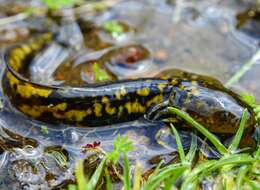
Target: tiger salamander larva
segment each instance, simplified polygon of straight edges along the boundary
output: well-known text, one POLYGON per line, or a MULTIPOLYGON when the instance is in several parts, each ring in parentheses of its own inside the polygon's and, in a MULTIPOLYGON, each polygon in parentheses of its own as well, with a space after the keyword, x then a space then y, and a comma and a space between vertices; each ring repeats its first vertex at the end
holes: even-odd
POLYGON ((62 123, 71 124, 77 126, 101 126, 128 121, 135 120, 144 115, 155 105, 171 99, 172 105, 182 109, 186 111, 195 118, 212 132, 226 134, 235 132, 238 128, 242 113, 245 107, 249 110, 248 119, 246 127, 252 131, 255 124, 255 119, 252 109, 240 100, 238 95, 227 89, 219 82, 212 78, 180 71, 173 70, 170 72, 160 74, 164 77, 146 78, 105 83, 91 84, 84 87, 80 87, 50 86, 33 82, 25 74, 31 59, 34 55, 45 47, 52 39, 52 35, 47 33, 27 42, 19 44, 9 49, 6 53, 4 58, 7 66, 3 83, 4 90, 13 105, 21 112, 33 118, 50 123, 62 123))

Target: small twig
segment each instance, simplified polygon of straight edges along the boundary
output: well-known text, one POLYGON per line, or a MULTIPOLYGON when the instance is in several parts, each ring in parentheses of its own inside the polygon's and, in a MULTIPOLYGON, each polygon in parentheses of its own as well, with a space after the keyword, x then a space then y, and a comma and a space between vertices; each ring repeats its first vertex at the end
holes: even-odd
POLYGON ((23 20, 29 17, 30 15, 26 13, 20 13, 18 14, 17 14, 13 16, 5 17, 0 19, 0 26, 3 25, 9 24, 15 22, 23 20))

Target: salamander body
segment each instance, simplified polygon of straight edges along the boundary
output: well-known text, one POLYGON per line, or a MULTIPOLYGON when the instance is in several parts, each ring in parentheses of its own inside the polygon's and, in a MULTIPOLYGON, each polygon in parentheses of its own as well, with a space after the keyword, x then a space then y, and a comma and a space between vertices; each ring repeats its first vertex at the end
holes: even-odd
MULTIPOLYGON (((178 70, 172 70, 164 72, 153 78, 146 78, 116 81, 86 85, 85 87, 54 86, 35 83, 31 81, 26 74, 31 59, 52 40, 52 35, 47 33, 27 42, 19 44, 9 49, 6 53, 4 57, 7 67, 3 81, 3 86, 5 93, 14 107, 23 113, 35 119, 50 123, 64 123, 84 127, 94 127, 135 120, 145 115, 157 105, 167 102, 169 106, 174 106, 184 110, 213 132, 226 134, 229 133, 235 133, 239 125, 243 110, 247 108, 249 113, 246 127, 251 131, 255 125, 254 113, 250 107, 240 100, 239 96, 231 91, 225 88, 220 82, 215 79, 178 70)), ((175 123, 181 123, 181 119, 176 119, 175 123)))

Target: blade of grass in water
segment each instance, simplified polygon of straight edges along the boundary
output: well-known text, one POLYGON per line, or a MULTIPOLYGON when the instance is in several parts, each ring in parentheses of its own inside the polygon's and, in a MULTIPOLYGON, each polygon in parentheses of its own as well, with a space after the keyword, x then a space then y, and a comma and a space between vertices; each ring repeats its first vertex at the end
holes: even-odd
POLYGON ((224 145, 211 133, 204 127, 196 121, 185 112, 183 112, 183 111, 173 107, 168 107, 168 110, 172 113, 177 115, 182 118, 190 124, 200 132, 206 137, 207 137, 220 153, 224 155, 224 154, 228 153, 228 151, 224 145))
POLYGON ((103 159, 97 168, 87 184, 87 186, 84 186, 87 188, 84 190, 94 190, 101 175, 103 171, 106 161, 106 159, 103 159))
POLYGON ((192 162, 195 156, 195 154, 197 150, 197 136, 196 138, 194 134, 192 134, 192 139, 189 151, 186 156, 186 160, 189 162, 192 162))
POLYGON ((157 175, 159 172, 163 163, 164 163, 164 159, 163 161, 162 159, 156 167, 154 171, 154 172, 148 177, 151 178, 157 175))
POLYGON ((173 135, 174 134, 176 141, 177 147, 181 162, 184 163, 186 163, 186 160, 184 150, 181 142, 180 137, 175 127, 171 124, 170 124, 173 135))
POLYGON ((260 49, 259 49, 254 56, 239 69, 226 83, 225 86, 227 87, 231 87, 234 83, 238 82, 243 75, 248 71, 251 69, 254 64, 258 63, 258 62, 260 58, 260 49))
POLYGON ((123 155, 124 167, 124 189, 126 190, 130 190, 131 188, 130 182, 130 178, 129 163, 127 154, 125 154, 123 155))
POLYGON ((83 160, 80 160, 76 162, 76 168, 75 173, 77 181, 78 189, 79 190, 85 190, 85 189, 87 185, 87 181, 84 174, 83 160))
POLYGON ((236 150, 238 147, 242 137, 244 130, 246 122, 247 116, 247 109, 245 109, 242 114, 242 119, 241 117, 240 125, 238 131, 237 131, 235 136, 232 141, 231 145, 229 147, 229 152, 231 153, 235 151, 236 151, 236 150))
POLYGON ((107 190, 112 190, 112 184, 109 172, 107 168, 105 170, 106 186, 107 190))

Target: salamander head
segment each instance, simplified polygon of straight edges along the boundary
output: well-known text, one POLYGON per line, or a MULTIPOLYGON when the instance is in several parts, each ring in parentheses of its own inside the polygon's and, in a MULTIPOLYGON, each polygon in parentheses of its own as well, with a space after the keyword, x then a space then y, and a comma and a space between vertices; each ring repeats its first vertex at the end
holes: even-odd
POLYGON ((244 103, 236 96, 232 93, 225 89, 223 91, 205 87, 199 85, 193 86, 190 83, 182 84, 182 87, 175 87, 172 92, 167 103, 166 101, 163 106, 156 106, 159 108, 152 111, 158 113, 152 114, 156 120, 160 119, 171 118, 168 120, 172 121, 172 120, 176 122, 176 126, 181 126, 190 127, 181 119, 173 115, 169 115, 162 107, 166 108, 169 106, 176 107, 186 112, 198 122, 208 129, 210 131, 214 133, 221 134, 235 134, 239 126, 243 110, 247 108, 248 110, 246 126, 247 130, 252 132, 256 123, 254 113, 251 108, 244 103))

